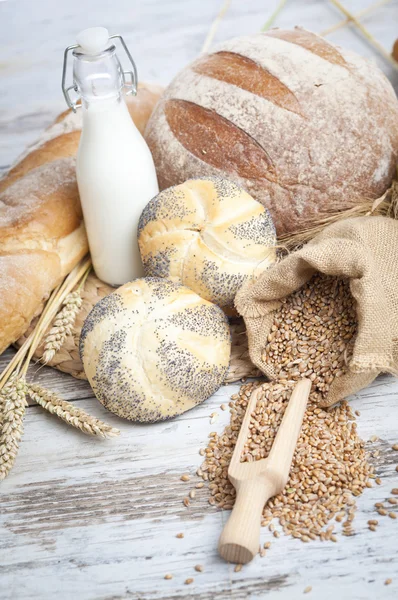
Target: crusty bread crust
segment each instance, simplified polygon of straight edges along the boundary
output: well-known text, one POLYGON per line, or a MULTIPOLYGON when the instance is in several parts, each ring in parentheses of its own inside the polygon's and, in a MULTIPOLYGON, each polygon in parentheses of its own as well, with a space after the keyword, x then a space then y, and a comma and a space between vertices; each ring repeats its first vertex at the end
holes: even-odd
POLYGON ((168 278, 175 282, 182 283, 205 299, 216 304, 225 310, 233 310, 236 292, 245 281, 256 277, 276 261, 276 238, 275 229, 268 211, 241 188, 224 178, 191 180, 161 192, 147 204, 141 216, 138 229, 138 239, 145 275, 168 278))
POLYGON ((217 306, 201 298, 191 290, 167 279, 150 277, 135 280, 122 286, 98 302, 93 308, 86 319, 80 336, 80 353, 87 377, 98 400, 109 410, 121 417, 138 422, 155 422, 175 417, 202 402, 216 391, 224 381, 230 358, 230 333, 227 319, 217 306))
MULTIPOLYGON (((75 157, 79 143, 81 124, 81 114, 65 111, 17 163, 0 182, 0 353, 24 333, 38 308, 51 291, 71 270, 88 251, 88 247, 75 175, 75 157)), ((127 103, 130 113, 138 128, 142 132, 161 91, 160 87, 142 84, 136 97, 128 97, 127 103)))
POLYGON ((279 234, 296 232, 306 228, 310 220, 327 211, 338 212, 352 207, 365 198, 374 199, 383 194, 392 181, 398 156, 398 102, 390 83, 372 62, 335 46, 318 36, 302 29, 297 28, 291 31, 277 30, 230 40, 222 44, 210 54, 201 57, 182 71, 167 88, 148 123, 145 136, 153 155, 161 190, 182 183, 188 179, 213 176, 226 177, 241 186, 269 209, 279 234))

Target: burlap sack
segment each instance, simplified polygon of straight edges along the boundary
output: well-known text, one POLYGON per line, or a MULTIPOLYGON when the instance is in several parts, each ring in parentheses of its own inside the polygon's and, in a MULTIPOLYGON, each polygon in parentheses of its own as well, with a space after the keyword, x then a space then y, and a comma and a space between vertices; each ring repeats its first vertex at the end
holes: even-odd
POLYGON ((302 286, 318 271, 325 274, 349 278, 351 292, 356 301, 356 308, 358 319, 358 329, 351 361, 346 374, 334 380, 327 398, 322 402, 322 406, 328 406, 368 385, 381 372, 398 374, 398 222, 386 217, 374 216, 349 219, 335 223, 325 229, 301 249, 289 255, 260 276, 258 280, 244 285, 236 296, 235 303, 238 312, 244 317, 248 334, 250 357, 266 376, 273 380, 275 373, 261 360, 261 354, 267 343, 267 337, 273 322, 273 313, 279 307, 281 299, 302 286))

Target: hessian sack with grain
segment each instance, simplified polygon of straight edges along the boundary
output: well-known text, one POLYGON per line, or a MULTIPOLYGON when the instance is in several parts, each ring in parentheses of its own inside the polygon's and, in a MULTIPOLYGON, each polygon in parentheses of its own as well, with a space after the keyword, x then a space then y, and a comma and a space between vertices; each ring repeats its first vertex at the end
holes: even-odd
POLYGON ((316 272, 349 279, 351 293, 356 302, 356 310, 358 322, 358 331, 347 373, 334 380, 323 405, 328 406, 370 384, 382 372, 398 374, 398 222, 385 216, 353 218, 338 222, 326 228, 301 249, 289 255, 260 276, 255 282, 245 284, 239 291, 235 300, 236 309, 244 318, 247 329, 251 361, 270 379, 274 378, 273 368, 263 362, 262 356, 273 321, 274 313, 280 305, 280 300, 304 285, 316 272))

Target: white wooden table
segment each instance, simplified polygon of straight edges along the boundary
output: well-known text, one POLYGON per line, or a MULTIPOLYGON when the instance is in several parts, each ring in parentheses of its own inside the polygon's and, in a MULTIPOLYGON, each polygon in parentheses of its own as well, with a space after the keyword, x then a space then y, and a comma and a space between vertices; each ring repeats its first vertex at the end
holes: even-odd
MULTIPOLYGON (((217 540, 227 515, 209 506, 206 491, 201 489, 189 508, 183 506, 182 499, 189 487, 178 479, 183 472, 194 473, 202 458, 197 454, 212 430, 221 431, 230 416, 218 408, 239 386, 224 387, 207 402, 174 421, 147 426, 134 425, 110 415, 93 397, 88 384, 45 368, 34 376, 39 382, 121 429, 122 437, 107 442, 85 437, 35 406, 27 408, 25 433, 16 465, 8 479, 0 484, 0 600, 47 599, 191 599, 210 600, 255 598, 296 599, 308 585, 313 587, 308 597, 324 600, 398 599, 398 521, 379 517, 380 525, 375 533, 369 531, 365 522, 374 515, 373 503, 387 498, 392 487, 398 487, 398 455, 391 450, 391 444, 398 441, 398 382, 385 375, 352 399, 355 409, 360 409, 359 432, 366 441, 374 434, 381 439, 372 446, 381 451, 376 465, 383 484, 368 490, 359 498, 354 537, 339 537, 339 543, 317 542, 306 544, 283 536, 275 541, 267 529, 262 531, 262 541, 273 541, 265 559, 258 557, 238 573, 216 555, 217 540), (211 426, 209 416, 214 410, 220 414, 219 421, 211 426), (193 571, 196 564, 204 565, 204 573, 193 571), (192 576, 195 582, 188 587, 183 581, 192 576), (173 580, 164 580, 165 573, 173 573, 173 580), (391 586, 384 585, 385 578, 393 578, 391 586), (178 532, 184 532, 184 539, 175 538, 178 532)), ((4 170, 64 106, 60 88, 62 49, 74 41, 74 33, 91 24, 103 24, 124 35, 138 63, 141 79, 166 84, 179 69, 198 54, 221 4, 213 0, 112 0, 69 0, 65 2, 21 0, 14 2, 0 2, 1 75, 0 116, 0 165, 4 170)), ((215 41, 259 30, 277 4, 276 0, 234 0, 217 30, 215 41)), ((328 2, 321 0, 289 1, 275 24, 288 28, 298 23, 318 33, 343 18, 328 2)), ((394 1, 363 19, 365 24, 388 50, 398 35, 398 1, 394 1)), ((345 27, 328 38, 375 59, 398 88, 398 74, 367 45, 356 31, 345 27)), ((344 0, 347 7, 355 13, 371 3, 360 0, 344 0)), ((13 353, 10 349, 0 359, 1 369, 13 353)))

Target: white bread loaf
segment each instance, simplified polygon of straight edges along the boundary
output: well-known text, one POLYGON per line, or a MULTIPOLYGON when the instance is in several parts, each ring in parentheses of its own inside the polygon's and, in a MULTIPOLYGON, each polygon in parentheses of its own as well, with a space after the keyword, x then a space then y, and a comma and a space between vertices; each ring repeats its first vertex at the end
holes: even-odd
POLYGON ((126 284, 98 302, 89 314, 83 326, 80 341, 80 353, 86 374, 97 398, 107 409, 124 418, 140 422, 153 422, 170 418, 183 413, 212 395, 223 382, 228 368, 230 355, 230 336, 227 318, 218 307, 204 300, 186 287, 161 278, 142 278, 126 284))
MULTIPOLYGON (((23 334, 44 299, 88 251, 75 175, 75 161, 80 135, 82 113, 67 111, 61 115, 51 127, 46 130, 36 145, 29 148, 27 152, 0 182, 0 353, 23 334)), ((160 94, 161 87, 141 85, 137 97, 128 97, 127 103, 131 114, 141 132, 160 94)))
POLYGON ((189 180, 182 184, 163 191, 148 203, 141 216, 138 229, 138 240, 145 273, 149 276, 167 277, 190 288, 203 298, 217 304, 224 309, 232 309, 236 292, 245 281, 256 277, 274 263, 276 258, 276 238, 275 229, 268 211, 241 188, 224 178, 189 180))
POLYGON ((278 29, 226 41, 206 55, 200 57, 176 76, 163 95, 148 123, 145 136, 154 158, 161 190, 193 178, 215 176, 225 177, 240 185, 269 209, 279 235, 307 229, 309 221, 316 221, 317 215, 349 209, 364 200, 379 198, 390 185, 395 172, 398 153, 398 102, 392 86, 375 64, 353 53, 337 47, 313 33, 297 28, 293 30, 278 29))

